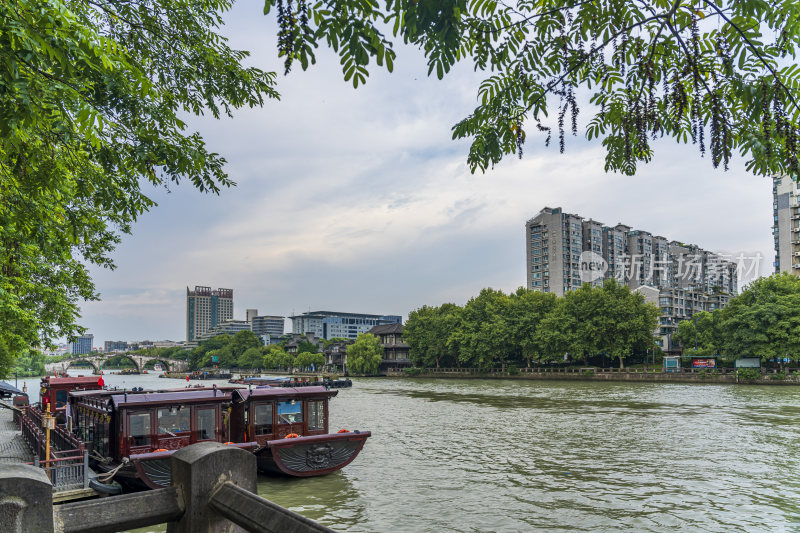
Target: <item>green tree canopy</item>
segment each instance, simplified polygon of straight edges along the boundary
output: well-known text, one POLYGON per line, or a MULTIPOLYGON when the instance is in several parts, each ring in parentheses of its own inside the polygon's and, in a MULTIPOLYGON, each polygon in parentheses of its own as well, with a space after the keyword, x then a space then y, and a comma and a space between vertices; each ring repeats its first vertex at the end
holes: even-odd
POLYGON ((355 373, 371 375, 377 373, 382 360, 383 350, 377 337, 369 333, 360 333, 354 343, 347 347, 347 365, 349 370, 355 373))
POLYGON ((453 349, 453 344, 448 342, 453 332, 457 330, 462 308, 452 303, 445 303, 438 307, 424 306, 409 313, 407 321, 403 328, 403 337, 409 345, 410 357, 413 364, 426 367, 455 366, 458 362, 457 351, 453 349))
POLYGON ((529 136, 547 145, 555 134, 563 153, 567 134, 577 135, 580 122, 586 123, 586 138, 599 140, 606 149, 606 169, 633 175, 638 162, 648 162, 654 155, 652 139, 667 136, 685 144, 690 141, 717 166, 726 168, 736 151, 747 159, 747 168, 759 175, 798 174, 798 137, 800 69, 794 62, 800 41, 797 3, 793 0, 639 0, 567 0, 500 2, 493 0, 388 0, 379 3, 351 0, 283 5, 282 0, 266 0, 265 12, 278 5, 279 47, 287 72, 295 59, 305 68, 314 61, 314 49, 325 42, 339 54, 345 79, 357 86, 366 81, 370 56, 391 72, 396 53, 380 29, 389 24, 395 37, 422 50, 428 60, 428 73, 441 78, 459 61, 468 61, 487 76, 478 89, 478 106, 453 128, 453 137, 472 139, 468 161, 473 170, 496 164, 504 155, 521 154, 529 136), (587 116, 579 120, 582 97, 591 99, 587 116))
POLYGON ((645 302, 643 294, 631 290, 628 286, 620 285, 614 279, 606 280, 602 288, 596 289, 603 293, 603 307, 599 310, 600 314, 599 327, 602 332, 600 339, 599 350, 610 357, 619 359, 620 368, 624 368, 624 359, 633 353, 634 349, 645 350, 654 348, 654 332, 657 328, 660 311, 656 305, 645 302))
POLYGON ((545 333, 542 321, 555 309, 557 302, 557 298, 554 294, 528 290, 521 286, 516 292, 511 294, 507 314, 507 320, 511 344, 518 347, 529 368, 531 364, 531 358, 541 354, 547 349, 544 340, 545 333))
POLYGON ((259 369, 264 367, 264 356, 259 348, 255 347, 249 348, 238 357, 237 362, 237 366, 240 368, 255 369, 259 369))
POLYGON ((318 370, 322 368, 325 364, 325 357, 322 353, 302 352, 297 355, 294 362, 294 366, 298 368, 309 368, 313 365, 318 370))
POLYGON ((782 273, 759 279, 750 284, 741 294, 731 300, 729 305, 722 312, 720 328, 726 354, 736 357, 760 357, 764 361, 790 357, 797 358, 800 353, 800 278, 787 273, 782 273))
POLYGON ((453 339, 458 346, 460 363, 464 365, 486 368, 490 368, 497 364, 504 364, 511 347, 510 343, 509 328, 506 316, 510 298, 501 291, 485 287, 478 295, 469 300, 463 309, 458 327, 453 333, 453 339))
POLYGON ((318 353, 318 347, 315 343, 310 342, 306 339, 303 339, 298 342, 297 347, 297 352, 300 353, 305 352, 314 353, 318 353))
POLYGON ((261 340, 251 330, 244 330, 236 333, 232 338, 229 345, 233 353, 234 357, 239 357, 249 349, 254 348, 260 352, 260 349, 262 345, 261 340))
POLYGON ((201 136, 188 130, 182 119, 189 115, 229 115, 237 107, 262 105, 266 98, 276 97, 273 74, 242 65, 248 53, 231 49, 220 32, 223 14, 231 5, 226 1, 185 2, 177 0, 142 0, 133 3, 121 0, 56 0, 50 1, 16 0, 0 4, 0 165, 0 376, 7 372, 12 356, 34 346, 85 331, 77 325, 78 301, 98 298, 86 264, 114 268, 109 254, 138 217, 155 205, 143 190, 149 186, 168 187, 185 181, 200 190, 215 193, 232 183, 223 170, 225 159, 207 148, 201 136))

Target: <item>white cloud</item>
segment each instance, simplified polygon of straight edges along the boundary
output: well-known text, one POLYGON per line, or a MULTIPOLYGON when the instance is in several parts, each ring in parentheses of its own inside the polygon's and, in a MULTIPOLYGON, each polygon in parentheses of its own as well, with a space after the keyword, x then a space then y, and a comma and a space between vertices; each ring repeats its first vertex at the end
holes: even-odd
MULTIPOLYGON (((415 50, 401 49, 394 75, 375 70, 365 87, 355 90, 341 80, 337 58, 321 49, 319 65, 279 78, 280 102, 270 102, 262 109, 238 111, 232 120, 195 119, 190 123, 206 137, 209 146, 229 159, 228 172, 239 185, 216 196, 201 195, 186 186, 153 193, 160 206, 142 218, 117 252, 118 270, 94 272, 105 301, 84 305, 85 324, 100 339, 182 338, 185 325, 185 286, 198 284, 234 288, 237 318, 252 306, 268 314, 285 314, 314 307, 401 315, 421 305, 465 301, 486 285, 511 291, 524 283, 524 223, 546 204, 611 224, 619 222, 715 250, 763 252, 766 270, 771 257, 771 184, 748 175, 739 163, 728 173, 717 171, 691 147, 664 140, 656 143, 656 159, 632 177, 603 173, 603 147, 570 136, 565 156, 558 153, 557 143, 545 150, 542 138, 530 135, 522 161, 510 157, 488 173, 471 175, 465 163, 469 144, 450 140, 452 125, 474 108, 478 76, 462 65, 443 81, 425 78, 425 65, 415 50)), ((272 22, 248 4, 236 6, 229 28, 235 46, 254 50, 252 63, 278 70, 272 22)))

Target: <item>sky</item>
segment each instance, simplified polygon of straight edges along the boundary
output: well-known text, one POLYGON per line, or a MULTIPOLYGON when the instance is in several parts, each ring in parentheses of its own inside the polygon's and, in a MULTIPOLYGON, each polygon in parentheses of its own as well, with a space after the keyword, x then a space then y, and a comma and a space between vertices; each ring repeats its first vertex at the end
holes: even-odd
POLYGON ((186 185, 148 190, 159 205, 143 216, 113 254, 117 269, 91 268, 102 301, 83 303, 81 323, 94 335, 96 347, 106 340, 185 340, 186 288, 201 285, 234 290, 234 318, 244 319, 246 309, 255 308, 262 314, 286 316, 312 310, 404 315, 421 306, 452 302, 462 305, 486 286, 510 292, 525 284, 525 222, 547 205, 609 224, 621 223, 718 252, 761 256, 760 274, 769 274, 774 255, 772 239, 772 186, 770 180, 747 173, 742 159, 735 160, 728 172, 717 170, 692 147, 666 139, 655 142, 656 157, 633 177, 604 172, 603 147, 579 137, 568 137, 565 155, 531 130, 522 160, 510 156, 484 174, 471 174, 466 162, 469 142, 451 140, 451 127, 474 109, 481 76, 467 64, 458 66, 442 80, 430 78, 421 52, 401 45, 391 75, 372 63, 367 84, 357 89, 343 80, 336 55, 320 48, 316 65, 303 72, 298 64, 287 77, 277 53, 274 14, 264 17, 256 4, 241 2, 227 15, 224 32, 233 47, 250 51, 249 64, 277 73, 281 99, 268 101, 263 108, 238 110, 232 119, 189 118, 189 128, 203 134, 208 146, 228 159, 227 171, 238 186, 223 190, 219 196, 203 194, 186 185))

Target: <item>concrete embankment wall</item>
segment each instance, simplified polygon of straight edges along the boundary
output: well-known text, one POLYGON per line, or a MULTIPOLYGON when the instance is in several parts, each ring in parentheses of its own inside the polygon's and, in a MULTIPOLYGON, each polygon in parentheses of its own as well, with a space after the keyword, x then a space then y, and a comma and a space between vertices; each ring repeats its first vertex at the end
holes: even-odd
POLYGON ((387 377, 403 377, 449 379, 510 379, 533 380, 600 381, 634 382, 685 383, 750 384, 787 386, 794 385, 800 385, 800 381, 795 375, 788 375, 783 380, 771 379, 771 373, 754 382, 738 382, 735 372, 714 374, 710 372, 704 374, 700 372, 644 372, 637 369, 623 370, 600 370, 589 372, 580 370, 556 369, 552 371, 529 371, 522 369, 517 373, 499 371, 481 372, 470 369, 454 369, 450 370, 428 370, 414 375, 401 372, 389 372, 387 377))

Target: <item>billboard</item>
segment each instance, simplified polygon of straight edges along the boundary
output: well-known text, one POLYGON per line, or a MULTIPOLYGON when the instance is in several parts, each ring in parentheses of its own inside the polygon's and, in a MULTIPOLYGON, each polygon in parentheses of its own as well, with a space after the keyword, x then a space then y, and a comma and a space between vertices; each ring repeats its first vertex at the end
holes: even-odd
POLYGON ((693 368, 716 368, 716 359, 710 358, 692 358, 692 364, 693 368))

